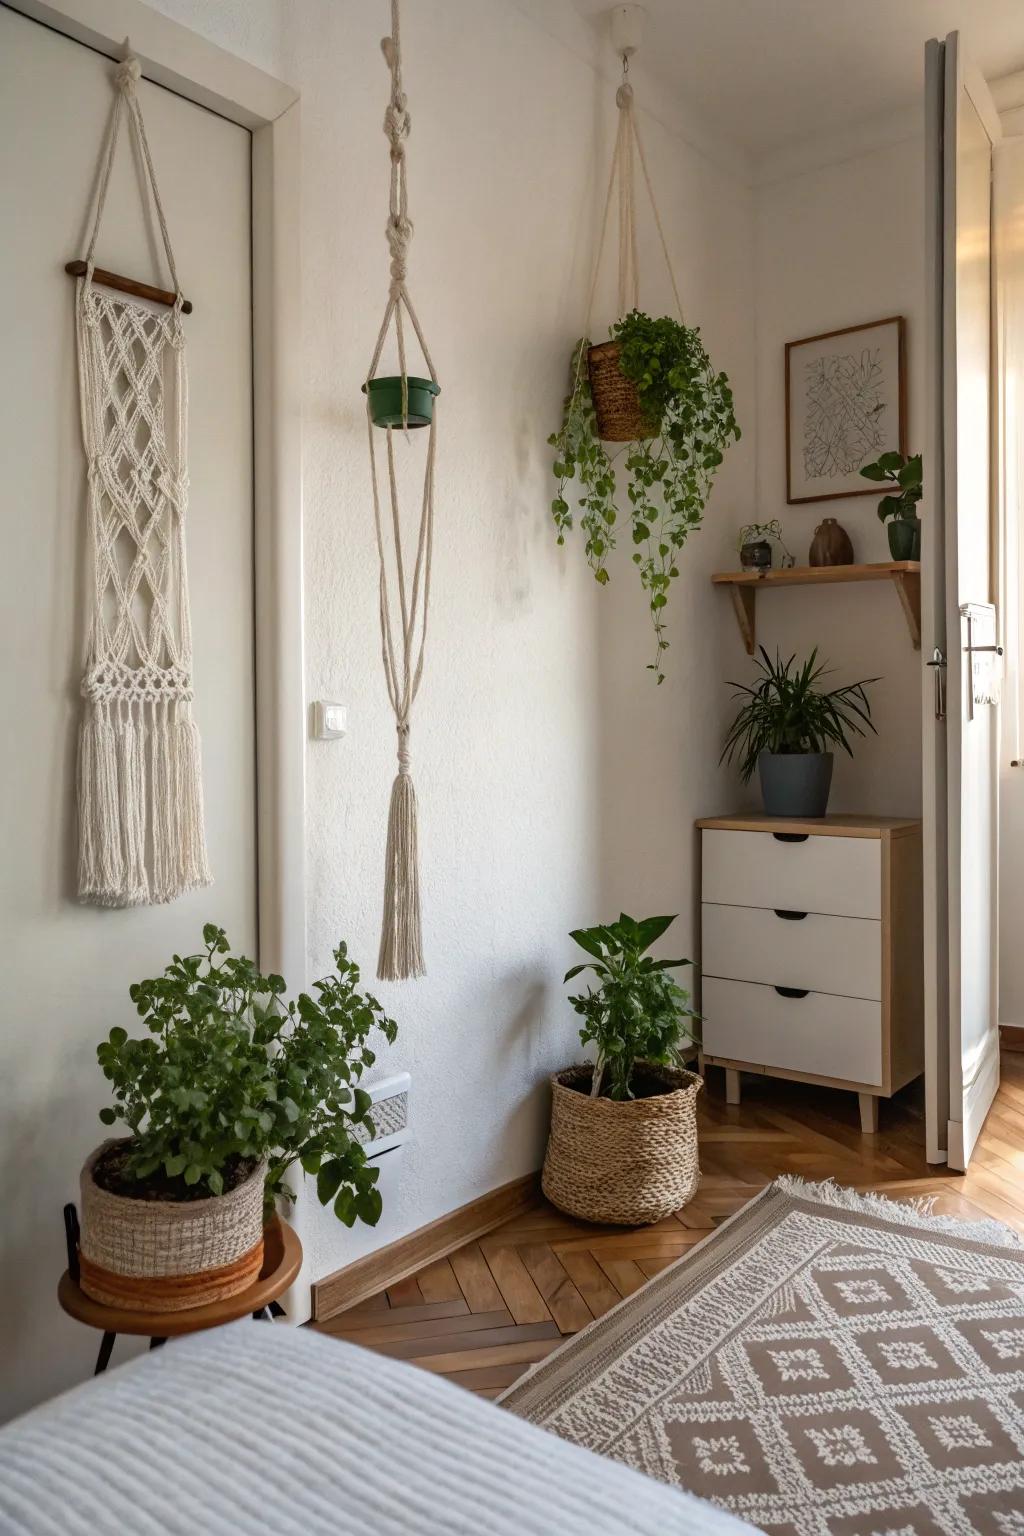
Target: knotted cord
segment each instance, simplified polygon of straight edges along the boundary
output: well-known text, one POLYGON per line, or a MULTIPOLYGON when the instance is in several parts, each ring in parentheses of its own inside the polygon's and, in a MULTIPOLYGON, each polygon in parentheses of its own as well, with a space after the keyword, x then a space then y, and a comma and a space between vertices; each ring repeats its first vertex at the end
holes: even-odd
MULTIPOLYGON (((377 975, 383 979, 406 979, 424 974, 419 888, 417 806, 410 768, 411 711, 422 679, 429 607, 433 538, 437 403, 436 397, 428 433, 424 483, 415 558, 410 579, 403 553, 393 427, 385 427, 391 528, 390 551, 382 510, 370 392, 367 388, 367 418, 375 531, 379 562, 379 609, 383 662, 388 694, 396 720, 398 771, 392 787, 387 836, 383 917, 377 975), (401 625, 397 640, 392 614, 389 566, 393 561, 401 625)), ((388 300, 367 376, 368 384, 377 368, 389 330, 394 326, 401 374, 403 423, 408 428, 408 381, 403 311, 410 321, 434 385, 438 379, 407 285, 408 252, 414 228, 408 214, 406 147, 411 125, 402 79, 399 2, 391 0, 391 35, 382 40, 381 48, 391 75, 391 90, 383 124, 390 148, 389 214, 385 232, 390 255, 388 300)))

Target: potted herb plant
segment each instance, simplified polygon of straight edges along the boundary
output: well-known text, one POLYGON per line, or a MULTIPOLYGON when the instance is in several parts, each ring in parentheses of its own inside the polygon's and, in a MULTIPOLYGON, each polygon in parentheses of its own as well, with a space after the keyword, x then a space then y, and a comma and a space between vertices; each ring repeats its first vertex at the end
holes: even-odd
POLYGON ((861 467, 860 474, 871 481, 891 483, 896 492, 885 495, 878 504, 878 517, 887 527, 887 535, 892 560, 919 560, 921 545, 921 526, 917 511, 923 492, 922 456, 918 454, 908 457, 897 451, 884 453, 876 462, 861 467))
POLYGON ((770 816, 819 817, 826 814, 833 769, 832 746, 839 747, 852 756, 850 736, 875 732, 866 688, 880 679, 872 678, 829 690, 820 685, 830 669, 817 661, 817 648, 801 666, 793 655, 784 663, 779 654, 773 663, 764 647, 755 662, 761 674, 754 685, 730 682, 742 704, 726 738, 720 761, 739 759, 740 776, 746 784, 758 770, 765 812, 770 816))
POLYGON ((375 998, 359 991, 360 972, 341 943, 335 953, 336 972, 288 1002, 282 976, 262 975, 250 959, 232 955, 224 930, 209 924, 203 930, 204 953, 174 959, 161 976, 132 986, 129 993, 148 1032, 138 1039, 116 1025, 96 1052, 115 1102, 99 1112, 108 1127, 122 1121, 130 1135, 106 1142, 89 1157, 81 1175, 81 1286, 89 1295, 108 1304, 146 1310, 176 1310, 223 1298, 246 1288, 261 1270, 264 1220, 273 1216, 275 1197, 294 1198, 286 1177, 296 1164, 317 1177, 318 1196, 346 1225, 379 1220, 382 1201, 356 1129, 371 1126, 370 1097, 358 1080, 376 1058, 366 1041, 376 1029, 391 1043, 398 1029, 375 998))
POLYGON ((620 515, 626 525, 655 634, 655 656, 649 667, 659 684, 665 679, 661 661, 667 648, 664 614, 672 581, 679 577, 678 557, 690 533, 700 526, 714 477, 729 444, 740 437, 728 378, 714 369, 696 328, 634 310, 611 327, 611 341, 592 347, 587 339, 580 340, 573 354, 570 389, 560 430, 548 439, 555 450, 554 473, 560 484, 551 508, 560 545, 575 521, 566 494, 570 480, 579 482, 579 523, 584 536, 586 558, 599 584, 609 582, 608 558, 617 543, 620 515), (618 495, 618 458, 627 478, 625 503, 618 495), (609 453, 608 442, 625 445, 609 453))
POLYGON ((688 1023, 698 1017, 671 972, 690 960, 656 960, 647 953, 675 919, 669 915, 637 921, 622 913, 617 922, 574 931, 571 936, 590 958, 567 971, 566 983, 589 969, 598 982, 569 1000, 583 1020, 580 1042, 596 1046, 596 1064, 574 1066, 553 1075, 551 1128, 541 1181, 546 1197, 561 1209, 584 1220, 639 1225, 657 1221, 691 1199, 699 1178, 695 1105, 702 1079, 681 1067, 681 1044, 694 1039, 688 1023))

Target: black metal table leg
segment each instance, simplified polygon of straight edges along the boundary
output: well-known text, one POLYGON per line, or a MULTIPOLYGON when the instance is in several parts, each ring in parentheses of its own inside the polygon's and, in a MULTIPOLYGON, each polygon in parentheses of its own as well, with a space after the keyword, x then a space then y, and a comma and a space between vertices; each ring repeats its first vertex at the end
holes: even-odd
POLYGON ((105 1371, 109 1362, 115 1340, 117 1336, 114 1332, 106 1331, 103 1335, 95 1367, 94 1376, 105 1371))

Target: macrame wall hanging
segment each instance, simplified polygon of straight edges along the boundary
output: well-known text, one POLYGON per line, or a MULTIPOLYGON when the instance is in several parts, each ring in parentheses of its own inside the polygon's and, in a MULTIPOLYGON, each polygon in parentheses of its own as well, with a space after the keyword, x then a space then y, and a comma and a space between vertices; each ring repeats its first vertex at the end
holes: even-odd
POLYGON ((184 536, 187 495, 187 385, 182 314, 191 308, 182 297, 137 93, 139 62, 130 58, 115 71, 116 95, 100 167, 95 213, 85 261, 67 264, 77 278, 76 313, 82 431, 87 464, 91 578, 78 764, 79 894, 83 901, 115 907, 171 901, 188 890, 211 883, 204 834, 199 735, 192 717, 192 653, 184 536), (119 135, 126 116, 135 137, 158 220, 174 293, 165 293, 96 268, 93 261, 119 135), (166 313, 105 290, 109 286, 163 301, 166 313))
POLYGON ((410 768, 409 742, 412 710, 422 676, 429 604, 433 532, 437 377, 406 283, 408 250, 413 230, 408 214, 406 175, 406 144, 411 126, 402 81, 399 0, 391 0, 391 34, 380 43, 392 82, 383 128, 390 144, 390 195, 386 234, 390 255, 390 282, 388 299, 365 384, 374 520, 379 561, 379 607, 384 673, 397 731, 398 772, 392 787, 387 834, 383 917, 377 975, 383 979, 407 979, 424 974, 419 890, 417 804, 410 768), (395 429, 428 428, 421 507, 412 565, 404 556, 396 464, 395 429), (419 343, 430 378, 410 376, 407 371, 404 320, 407 316, 419 343), (397 377, 374 377, 387 337, 394 328, 400 372, 397 377), (379 483, 375 427, 385 430, 389 519, 385 514, 379 483), (394 614, 393 599, 396 591, 398 612, 394 614))

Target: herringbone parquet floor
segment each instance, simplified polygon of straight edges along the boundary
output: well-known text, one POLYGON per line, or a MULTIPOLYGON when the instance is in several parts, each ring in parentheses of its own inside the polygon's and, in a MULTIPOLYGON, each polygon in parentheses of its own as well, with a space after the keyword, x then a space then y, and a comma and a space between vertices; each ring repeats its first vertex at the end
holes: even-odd
POLYGON ((968 1216, 995 1215, 1024 1233, 1024 1054, 1007 1052, 1003 1058, 1003 1081, 967 1176, 950 1173, 925 1163, 923 1110, 919 1083, 881 1107, 880 1134, 870 1137, 860 1134, 856 1096, 762 1078, 744 1078, 744 1102, 736 1108, 724 1104, 723 1074, 712 1068, 700 1110, 701 1183, 696 1199, 668 1219, 641 1229, 590 1226, 566 1217, 538 1197, 537 1207, 371 1299, 315 1325, 320 1330, 444 1375, 484 1396, 494 1397, 559 1344, 677 1259, 781 1172, 836 1181, 896 1198, 936 1193, 938 1210, 968 1216))

